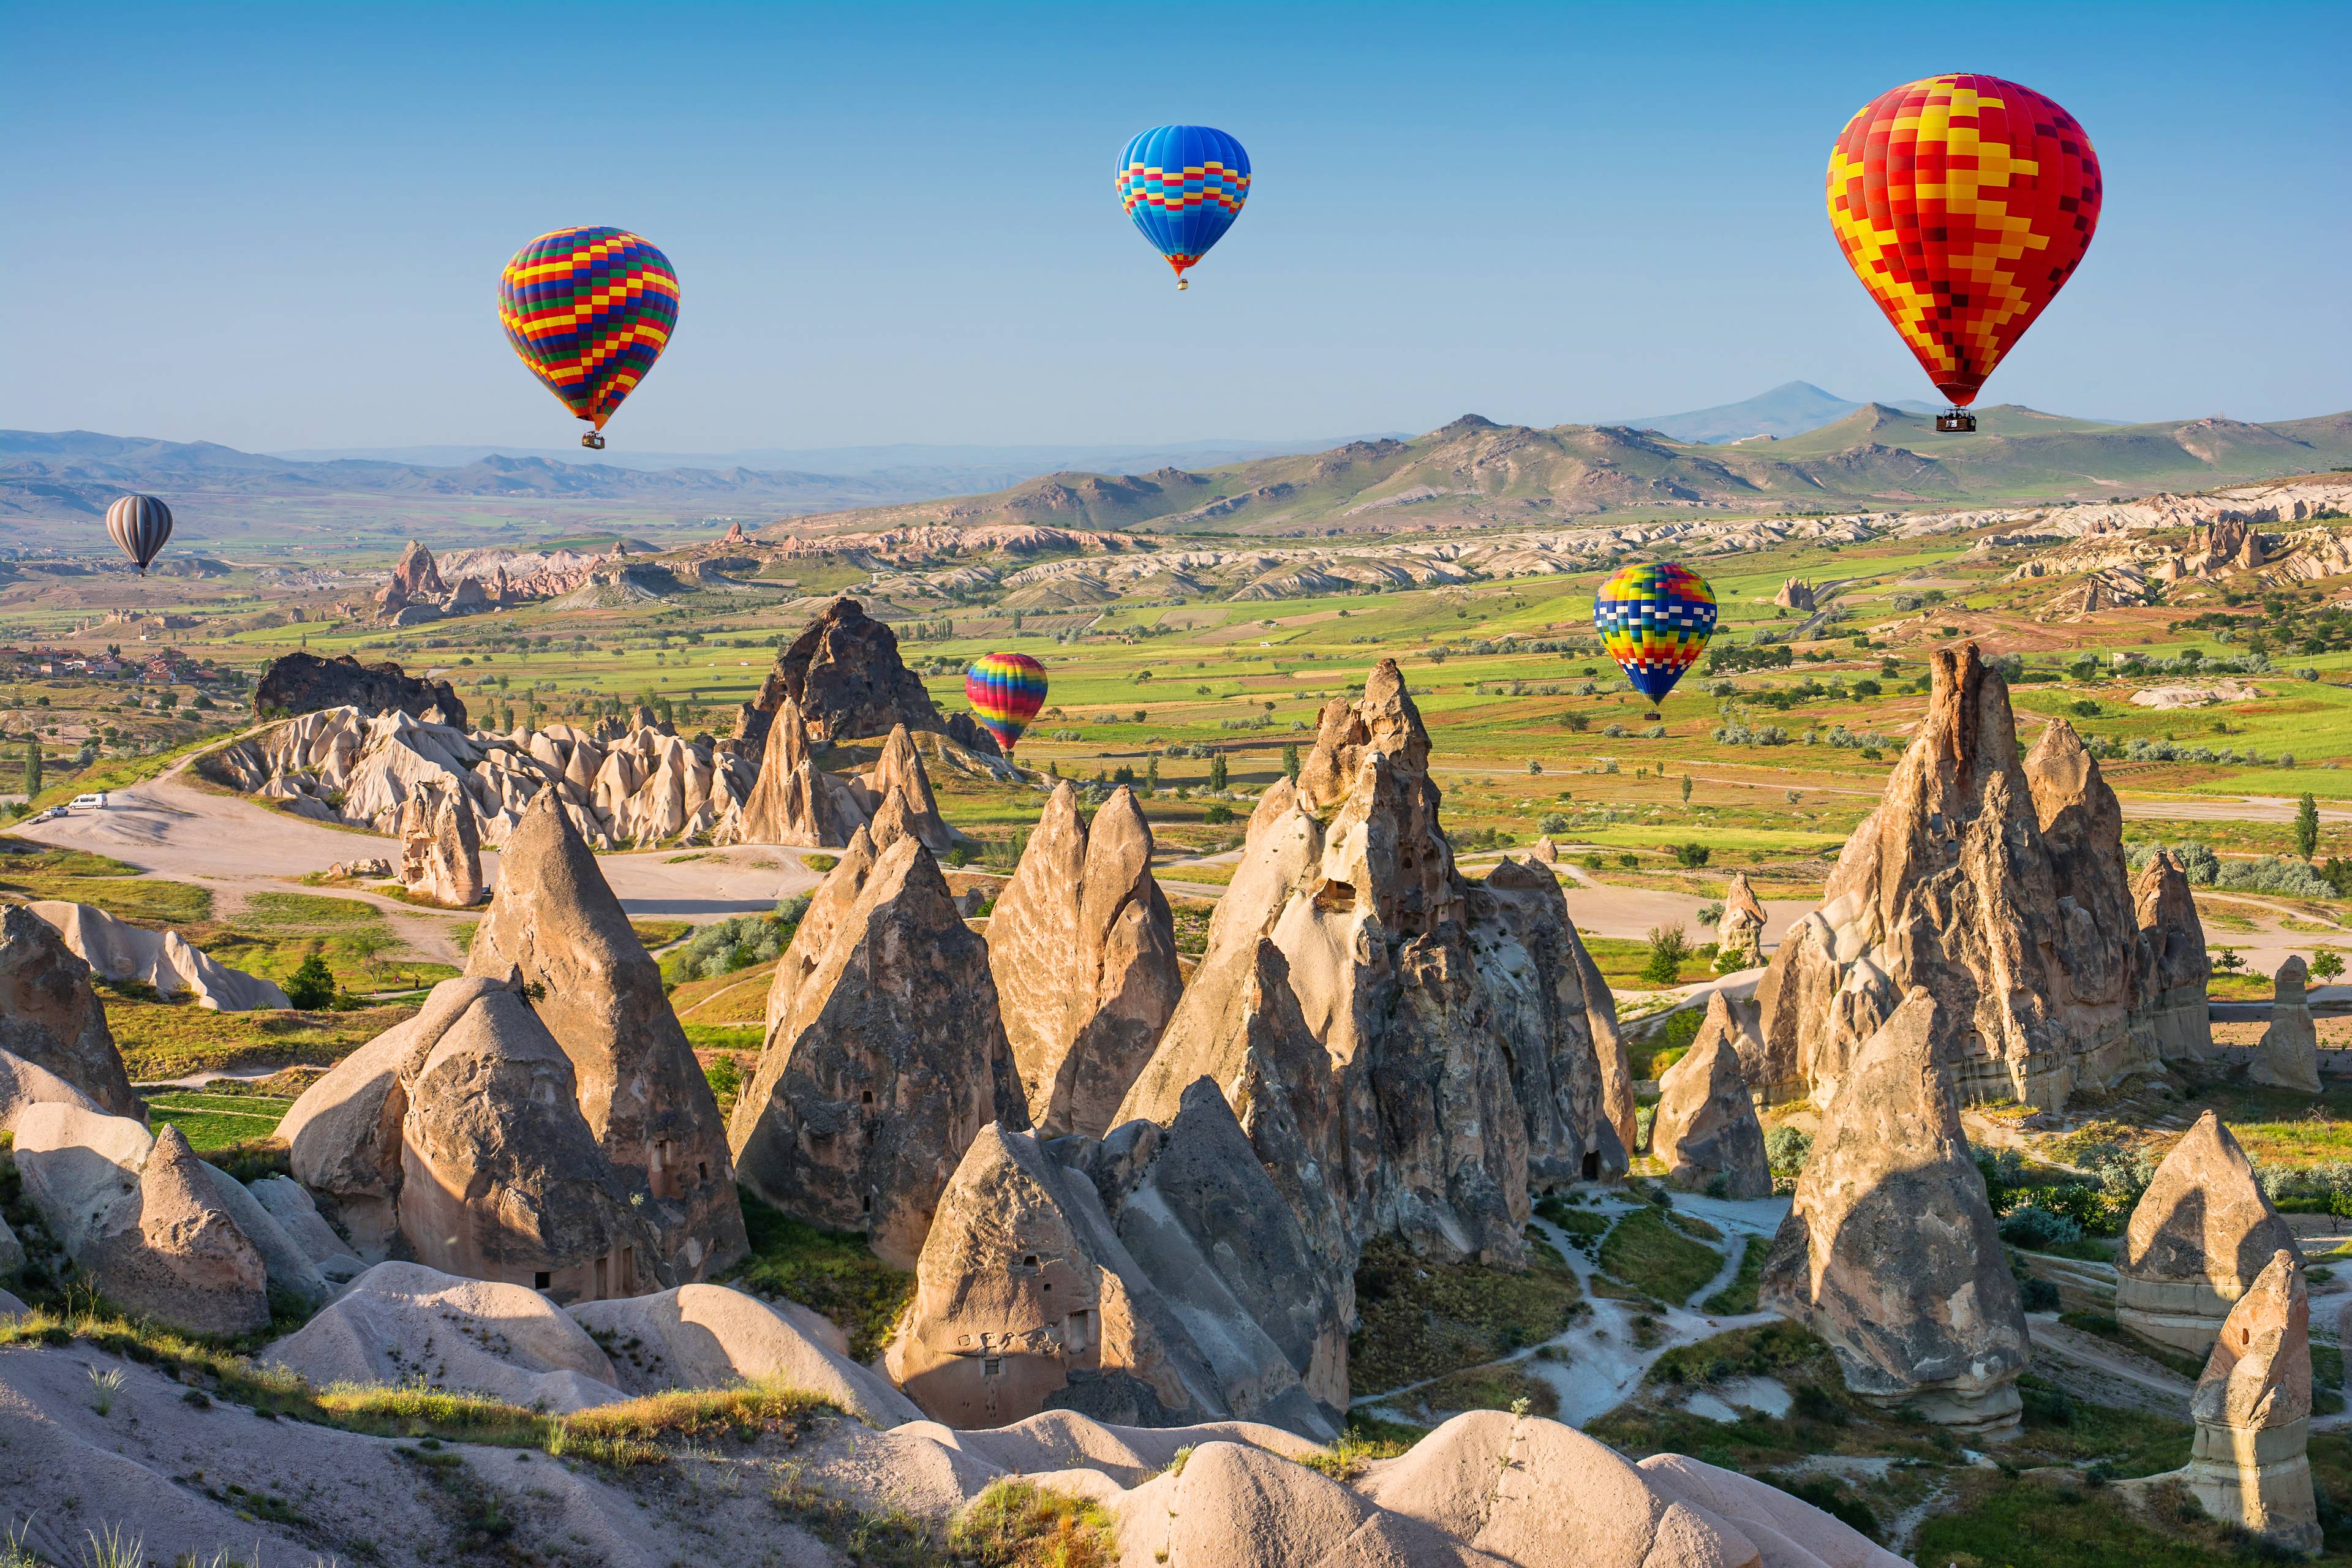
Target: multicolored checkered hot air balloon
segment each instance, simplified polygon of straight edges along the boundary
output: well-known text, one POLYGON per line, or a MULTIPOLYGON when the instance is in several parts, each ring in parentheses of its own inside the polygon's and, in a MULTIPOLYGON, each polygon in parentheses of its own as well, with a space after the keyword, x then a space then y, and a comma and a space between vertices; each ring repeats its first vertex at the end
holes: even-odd
POLYGON ((978 720, 994 735, 1008 756, 1027 727, 1043 705, 1049 687, 1043 665, 1024 653, 986 653, 968 668, 966 695, 978 720))
POLYGON ((1134 225, 1175 269, 1180 291, 1190 287, 1184 276, 1224 234, 1241 212, 1252 181, 1247 153, 1233 136, 1211 127, 1170 124, 1147 131, 1132 139, 1120 157, 1114 189, 1134 225))
POLYGON ((1610 577, 1597 591, 1592 619, 1607 651, 1624 670, 1634 688, 1651 700, 1654 710, 1704 652, 1717 621, 1717 607, 1711 586, 1696 574, 1676 563, 1627 565, 1610 577))
POLYGON ((2083 128, 2064 109, 2029 89, 1990 76, 1953 73, 1893 88, 1852 117, 1832 151, 1827 175, 1827 204, 1834 233, 1850 265, 1954 409, 1938 419, 1939 430, 1974 430, 1974 416, 1964 413, 1995 367, 2068 281, 2088 248, 2100 216, 2103 184, 2099 162, 2083 128))
POLYGON ((501 272, 499 317, 511 344, 524 363, 577 418, 593 423, 582 445, 601 450, 603 426, 650 370, 668 342, 677 315, 679 292, 675 270, 658 248, 633 233, 611 227, 572 227, 544 234, 520 250, 501 272))

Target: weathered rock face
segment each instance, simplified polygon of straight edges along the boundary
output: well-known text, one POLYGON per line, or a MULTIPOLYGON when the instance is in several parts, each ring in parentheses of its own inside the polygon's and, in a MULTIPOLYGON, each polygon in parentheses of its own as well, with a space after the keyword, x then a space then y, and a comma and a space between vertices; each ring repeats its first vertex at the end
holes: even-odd
POLYGON ((1776 595, 1774 602, 1778 607, 1811 612, 1818 607, 1816 591, 1813 584, 1802 579, 1792 578, 1786 581, 1776 595))
POLYGON ((2170 851, 2159 847, 2135 879, 2132 888, 2136 917, 2141 937, 2141 998, 2155 1049, 2164 1061, 2209 1059, 2213 1053, 2208 996, 2210 963, 2189 880, 2170 851))
POLYGON ((787 1312, 729 1288, 698 1283, 648 1296, 589 1303, 569 1309, 570 1315, 601 1343, 614 1345, 613 1371, 625 1393, 641 1395, 674 1389, 725 1388, 745 1383, 778 1383, 818 1395, 879 1430, 922 1419, 922 1411, 879 1375, 822 1342, 793 1320, 793 1312, 815 1316, 784 1302, 787 1312))
POLYGON ((2276 973, 2271 1019, 2249 1062, 2248 1076, 2252 1081, 2313 1094, 2320 1093, 2315 1029, 2306 996, 2307 965, 2300 956, 2291 955, 2276 973))
POLYGON ((396 612, 414 602, 437 600, 451 592, 440 574, 431 553, 419 541, 410 540, 394 567, 388 584, 375 595, 377 604, 387 613, 396 612))
POLYGON ((90 965, 75 954, 54 928, 23 905, 0 908, 0 1050, 41 1068, 73 1085, 108 1113, 145 1121, 145 1104, 132 1090, 101 1006, 90 986, 90 965))
POLYGON ((412 1053, 403 1064, 400 1082, 406 1103, 400 1136, 399 1222, 417 1261, 446 1273, 531 1287, 560 1301, 632 1295, 655 1287, 662 1254, 658 1237, 630 1204, 634 1186, 609 1160, 579 1110, 572 1064, 520 992, 500 987, 482 990, 423 1054, 412 1053))
POLYGON ((2032 1355, 2023 1312, 1945 1068, 1964 1023, 1925 988, 1916 988, 1853 1058, 1764 1267, 1761 1296, 1766 1304, 1811 1328, 1832 1347, 1849 1389, 1890 1407, 1912 1404, 1937 1421, 1999 1436, 2014 1434, 2021 1404, 2014 1381, 2032 1355))
POLYGON ((499 979, 519 972, 527 985, 537 985, 532 1007, 577 1071, 580 1110, 613 1164, 642 1174, 653 1201, 649 1213, 677 1283, 700 1279, 743 1257, 747 1246, 725 1131, 714 1098, 663 990, 658 967, 646 951, 551 790, 535 800, 502 850, 499 888, 474 939, 467 974, 499 979))
POLYGON ((1726 894, 1717 935, 1721 955, 1717 967, 1724 971, 1753 967, 1762 963, 1761 938, 1766 918, 1744 871, 1735 872, 1726 894))
POLYGON ((254 710, 257 715, 299 714, 350 705, 371 718, 395 710, 422 720, 437 708, 442 721, 463 728, 467 721, 467 709, 447 682, 406 677, 399 665, 388 660, 368 667, 349 655, 330 660, 299 650, 270 662, 254 690, 254 710))
POLYGON ((743 1184, 784 1212, 829 1228, 866 1233, 877 1256, 899 1268, 913 1267, 941 1193, 972 1139, 991 1121, 1025 1129, 1025 1110, 982 941, 964 923, 928 849, 907 837, 866 865, 846 855, 821 889, 777 970, 761 1066, 735 1111, 730 1136, 743 1184))
POLYGON ((2315 1556, 2324 1547, 2307 1458, 2312 1375, 2307 1292, 2303 1268, 2296 1256, 2280 1249, 2231 1310, 2190 1403, 2197 1433, 2184 1482, 2210 1516, 2238 1525, 2278 1547, 2315 1556))
POLYGON ((907 726, 902 722, 892 727, 877 764, 866 780, 866 790, 885 805, 896 798, 904 816, 905 827, 936 854, 945 854, 952 846, 955 837, 940 815, 922 760, 907 726))
POLYGON ((270 1317, 266 1264, 224 1205, 206 1168, 173 1126, 152 1139, 138 1122, 47 1102, 26 1109, 16 1121, 15 1157, 26 1194, 52 1237, 100 1292, 125 1310, 197 1333, 236 1336, 267 1326, 270 1317))
POLYGON ((1278 781, 1253 813, 1245 853, 1212 921, 1204 959, 1115 1121, 1172 1121, 1186 1089, 1205 1075, 1221 1088, 1349 1316, 1356 1257, 1366 1239, 1393 1232, 1442 1257, 1519 1260, 1529 1178, 1547 1184, 1622 1172, 1633 1100, 1609 994, 1577 941, 1556 882, 1538 866, 1509 864, 1475 887, 1455 872, 1427 768, 1429 742, 1394 663, 1372 671, 1360 703, 1331 702, 1295 787, 1278 781))
POLYGON ((990 919, 986 948, 1007 1035, 1034 1126, 1045 1137, 1074 1132, 1098 1137, 1108 1131, 1121 1100, 1149 1058, 1182 990, 1170 908, 1150 870, 1153 837, 1130 789, 1117 789, 1089 824, 1080 819, 1075 789, 1066 781, 1055 791, 990 919))
POLYGON ((1850 838, 1826 886, 1823 904, 1783 941, 1758 993, 1768 1058, 1794 1050, 1794 1069, 1818 1102, 1831 1102, 1853 1057, 1912 986, 1927 988, 1956 1022, 1953 1072, 1962 1096, 2061 1107, 2078 1084, 2106 1086, 2156 1062, 2151 1033, 2139 1015, 2137 926, 2123 873, 2119 806, 2072 729, 2054 721, 2021 766, 2006 684, 1970 644, 1935 650, 1929 710, 1875 811, 1850 838))
POLYGON ((1320 1437, 1336 1430, 1345 1401, 1345 1329, 1331 1294, 1314 1289, 1303 1237, 1213 1083, 1202 1082, 1171 1124, 1128 1123, 1106 1142, 1070 1137, 1050 1144, 991 1125, 971 1144, 941 1203, 918 1266, 918 1295, 887 1356, 890 1373, 930 1415, 956 1426, 995 1426, 1050 1409, 1073 1409, 1100 1419, 1156 1427, 1231 1415, 1320 1437))
POLYGON ((222 964, 189 943, 177 931, 157 931, 120 921, 93 906, 41 900, 25 906, 58 931, 73 952, 89 963, 93 974, 113 981, 132 981, 150 985, 166 996, 190 995, 199 1005, 216 1012, 291 1007, 290 1002, 275 984, 222 964))
POLYGON ((404 887, 411 893, 448 908, 469 908, 482 900, 484 887, 475 813, 456 788, 435 785, 420 789, 403 805, 399 825, 403 853, 400 873, 404 887))
POLYGON ((885 735, 896 725, 947 734, 970 750, 995 756, 1001 752, 992 737, 964 714, 943 717, 918 679, 902 663, 894 632, 866 615, 859 602, 846 597, 835 600, 779 657, 777 666, 746 720, 738 742, 753 751, 762 745, 780 698, 789 696, 799 710, 809 739, 825 741, 885 735))
POLYGON ((768 728, 760 773, 736 823, 724 837, 735 842, 833 847, 843 846, 865 824, 866 816, 846 783, 814 767, 797 704, 787 695, 781 698, 774 722, 768 728))
POLYGON ((2202 1355, 2210 1350, 2231 1308, 2274 1253, 2283 1249, 2301 1258, 2292 1234, 2258 1184, 2251 1163, 2226 1126, 2208 1110, 2167 1154, 2129 1218, 2118 1261, 2117 1319, 2126 1328, 2153 1342, 2202 1355))
POLYGON ((1691 1047, 1660 1079, 1661 1096, 1652 1133, 1651 1152, 1668 1167, 1669 1180, 1685 1188, 1713 1192, 1720 1181, 1722 1196, 1737 1199, 1769 1197, 1773 1185, 1761 1128, 1740 1071, 1733 1038, 1737 1029, 1720 990, 1710 995, 1707 1018, 1691 1047))
POLYGON ((101 1114, 94 1102, 77 1087, 46 1068, 0 1048, 0 1131, 13 1134, 16 1120, 27 1107, 41 1103, 58 1103, 101 1114))

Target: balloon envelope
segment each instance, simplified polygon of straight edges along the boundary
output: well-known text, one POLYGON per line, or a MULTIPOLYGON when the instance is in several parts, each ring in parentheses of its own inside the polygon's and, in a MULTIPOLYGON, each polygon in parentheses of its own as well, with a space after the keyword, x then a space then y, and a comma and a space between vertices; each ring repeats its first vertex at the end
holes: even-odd
POLYGON ((669 340, 677 314, 679 292, 675 271, 660 251, 637 235, 610 227, 573 227, 545 234, 520 249, 500 273, 499 318, 509 340, 522 361, 576 416, 600 429, 652 367, 669 340))
POLYGON ((136 494, 122 497, 110 505, 106 519, 109 534, 142 574, 168 540, 174 526, 172 512, 164 501, 151 496, 136 494))
POLYGON ((989 653, 969 666, 966 686, 967 698, 978 720, 995 736, 1008 755, 1043 704, 1048 689, 1044 667, 1035 659, 1021 653, 989 653))
POLYGON ((1717 608, 1712 588, 1704 579, 1677 563, 1625 566, 1607 580, 1596 593, 1593 618, 1609 655, 1623 668, 1634 688, 1655 703, 1663 699, 1703 653, 1717 620, 1717 608))
POLYGON ((2084 130, 2064 109, 2032 90, 1988 75, 1936 76, 1892 89, 1854 115, 1832 149, 1826 199, 1834 233, 1850 265, 1937 387, 1958 405, 1968 406, 2000 361, 2055 297, 2083 258, 2097 226, 2104 187, 2098 160, 2084 130))
POLYGON ((1144 132, 1132 139, 1120 157, 1115 183, 1116 192, 1135 226, 1169 262, 1180 279, 1231 226, 1245 201, 1251 180, 1248 155, 1236 140, 1222 131, 1202 126, 1169 125, 1144 132))

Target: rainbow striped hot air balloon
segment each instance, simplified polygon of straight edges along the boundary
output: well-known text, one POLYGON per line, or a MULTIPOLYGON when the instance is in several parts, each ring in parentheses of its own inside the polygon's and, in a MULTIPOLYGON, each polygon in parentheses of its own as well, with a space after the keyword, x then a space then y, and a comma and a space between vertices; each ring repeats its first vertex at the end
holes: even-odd
POLYGON ((1702 577, 1677 563, 1625 566, 1607 580, 1596 593, 1593 620, 1610 656, 1624 669, 1631 683, 1652 701, 1651 720, 1661 717, 1654 708, 1705 651, 1717 620, 1717 605, 1711 587, 1702 577))
POLYGON ((1175 270, 1180 290, 1190 287, 1184 276, 1233 225, 1245 202, 1251 181, 1248 155, 1235 138, 1212 127, 1170 124, 1144 132, 1132 139, 1120 156, 1114 187, 1131 221, 1175 270))
POLYGON ((582 438, 583 447, 604 447, 603 426, 650 370, 670 339, 678 312, 678 281, 667 258, 649 242, 633 233, 609 227, 573 227, 544 234, 520 250, 500 273, 499 317, 508 339, 525 364, 577 417, 593 426, 582 438))
POLYGON ((1009 756, 1031 721, 1043 706, 1049 687, 1043 666, 1036 659, 1022 653, 996 653, 984 654, 968 668, 966 696, 976 717, 996 738, 1009 756))

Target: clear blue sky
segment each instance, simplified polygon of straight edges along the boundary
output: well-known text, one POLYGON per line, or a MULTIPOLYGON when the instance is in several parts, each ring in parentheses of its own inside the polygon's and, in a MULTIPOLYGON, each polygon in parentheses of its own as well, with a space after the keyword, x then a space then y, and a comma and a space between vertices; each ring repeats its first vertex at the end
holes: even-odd
POLYGON ((612 426, 615 441, 652 451, 887 442, 1152 441, 1428 429, 1465 410, 1537 425, 1671 411, 1743 397, 1793 376, 1856 398, 1935 395, 1842 262, 1821 206, 1827 151, 1847 116, 1885 87, 1945 69, 2015 78, 2067 105, 2095 138, 2108 182, 2104 223, 2083 268, 1982 399, 2095 416, 2290 417, 2352 406, 2351 5, 48 5, 9 0, 0 63, 1 426, 91 428, 263 448, 415 443, 569 444, 575 427, 510 356, 494 320, 498 268, 530 237, 573 222, 633 226, 666 249, 683 280, 675 344, 612 426), (1246 212, 1181 296, 1110 194, 1114 157, 1134 130, 1179 119, 1223 126, 1249 147, 1256 178, 1246 212))

